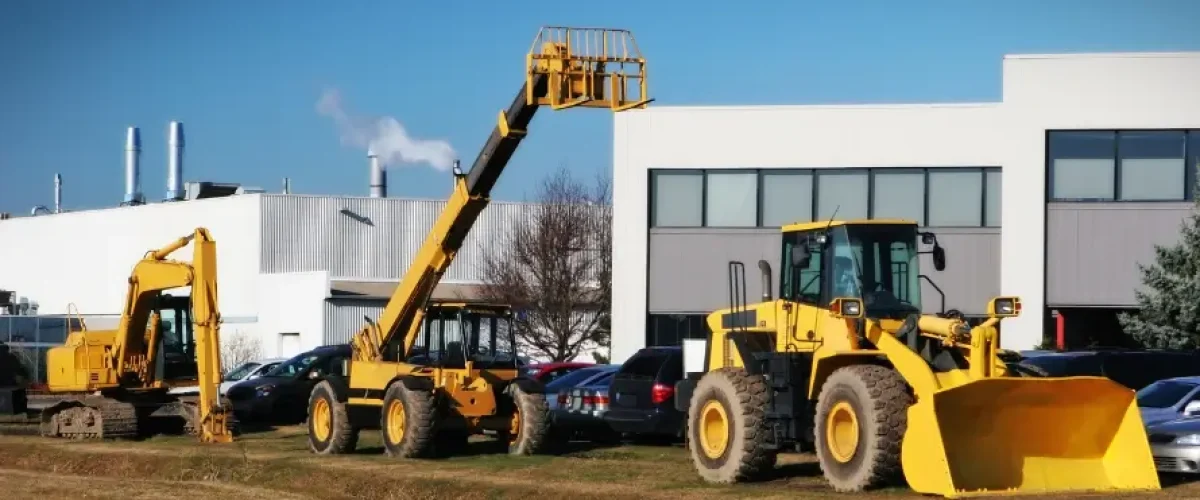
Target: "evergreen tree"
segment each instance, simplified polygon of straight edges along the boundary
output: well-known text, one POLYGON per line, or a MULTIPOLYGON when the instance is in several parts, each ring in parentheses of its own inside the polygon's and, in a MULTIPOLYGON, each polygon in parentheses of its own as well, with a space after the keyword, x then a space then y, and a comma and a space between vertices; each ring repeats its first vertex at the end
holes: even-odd
POLYGON ((1169 246, 1155 245, 1155 262, 1149 265, 1138 264, 1145 290, 1138 290, 1134 293, 1141 310, 1135 314, 1120 313, 1118 319, 1125 333, 1145 348, 1174 349, 1200 349, 1200 197, 1191 214, 1181 225, 1181 235, 1178 243, 1169 246))

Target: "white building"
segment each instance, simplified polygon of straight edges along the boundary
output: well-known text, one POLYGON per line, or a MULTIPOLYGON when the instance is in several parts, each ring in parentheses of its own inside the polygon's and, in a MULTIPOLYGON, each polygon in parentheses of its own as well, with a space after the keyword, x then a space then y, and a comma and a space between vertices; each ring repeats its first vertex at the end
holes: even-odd
MULTIPOLYGON (((1200 153, 1200 53, 1013 55, 1003 60, 1003 98, 999 103, 830 106, 662 106, 616 114, 614 128, 614 261, 613 362, 620 362, 645 345, 677 343, 680 338, 706 336, 705 313, 728 306, 727 261, 745 261, 749 295, 760 289, 754 264, 766 258, 778 272, 781 246, 778 228, 784 221, 826 219, 838 207, 838 218, 899 216, 916 219, 936 233, 948 252, 947 269, 940 273, 924 262, 924 270, 944 290, 946 306, 974 316, 983 313, 987 298, 1000 294, 1019 295, 1024 303, 1023 315, 1002 324, 1002 346, 1013 349, 1031 348, 1061 330, 1070 345, 1111 334, 1116 325, 1114 311, 1135 306, 1133 291, 1141 281, 1136 264, 1153 259, 1153 244, 1176 242, 1179 224, 1189 211, 1200 153)), ((927 286, 921 292, 926 311, 941 310, 936 291, 927 286)))

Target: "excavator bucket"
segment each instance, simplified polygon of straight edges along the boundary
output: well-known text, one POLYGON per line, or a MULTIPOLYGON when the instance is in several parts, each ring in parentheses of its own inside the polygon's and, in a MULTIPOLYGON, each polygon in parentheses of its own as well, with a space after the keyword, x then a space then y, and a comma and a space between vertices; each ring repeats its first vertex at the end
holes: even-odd
POLYGON ((1133 391, 1102 377, 1030 378, 986 378, 941 391, 909 407, 908 426, 902 447, 902 466, 910 487, 917 492, 952 498, 979 495, 1136 490, 1156 490, 1161 488, 1133 391))

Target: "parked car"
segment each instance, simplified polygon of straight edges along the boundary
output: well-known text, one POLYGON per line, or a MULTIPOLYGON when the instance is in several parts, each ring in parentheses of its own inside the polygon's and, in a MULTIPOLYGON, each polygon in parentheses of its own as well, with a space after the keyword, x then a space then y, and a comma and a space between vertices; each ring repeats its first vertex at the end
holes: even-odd
POLYGON ((1147 427, 1147 434, 1150 442, 1153 459, 1156 468, 1159 472, 1195 474, 1200 473, 1200 418, 1184 418, 1163 422, 1147 427))
POLYGON ((554 362, 550 363, 540 363, 523 366, 522 370, 525 375, 538 381, 543 384, 547 384, 558 378, 578 369, 587 367, 594 366, 594 363, 579 362, 554 362))
POLYGON ((609 407, 609 387, 620 365, 603 365, 603 369, 571 387, 559 389, 554 407, 551 412, 552 428, 555 432, 555 438, 569 440, 580 439, 609 444, 619 442, 620 436, 603 418, 609 407))
POLYGON ((604 421, 617 432, 638 437, 683 439, 686 416, 673 405, 675 385, 683 376, 683 352, 680 346, 643 348, 625 362, 615 375, 609 388, 609 407, 603 416, 604 421))
MULTIPOLYGON (((286 361, 286 358, 269 358, 244 362, 226 373, 218 387, 219 395, 224 397, 232 386, 239 382, 260 377, 282 362, 286 361)), ((192 394, 199 394, 199 386, 183 386, 171 389, 170 393, 179 395, 192 394)))
POLYGON ((1160 380, 1177 377, 1200 376, 1200 354, 1191 352, 1146 350, 1105 349, 1097 350, 1073 351, 1050 353, 1027 357, 1013 366, 1021 376, 1104 376, 1136 391, 1160 380))
POLYGON ((1185 417, 1200 416, 1200 377, 1179 377, 1157 381, 1137 392, 1137 401, 1144 425, 1151 425, 1185 417))
POLYGON ((261 421, 296 423, 306 419, 308 399, 312 388, 323 379, 331 375, 344 376, 345 361, 351 357, 351 348, 347 343, 320 347, 296 356, 278 365, 260 377, 250 380, 239 382, 229 389, 226 397, 231 401, 236 417, 243 422, 261 421))
POLYGON ((555 379, 544 386, 544 392, 550 410, 557 407, 560 400, 560 395, 577 386, 588 383, 597 377, 615 372, 621 365, 595 365, 576 369, 555 379))

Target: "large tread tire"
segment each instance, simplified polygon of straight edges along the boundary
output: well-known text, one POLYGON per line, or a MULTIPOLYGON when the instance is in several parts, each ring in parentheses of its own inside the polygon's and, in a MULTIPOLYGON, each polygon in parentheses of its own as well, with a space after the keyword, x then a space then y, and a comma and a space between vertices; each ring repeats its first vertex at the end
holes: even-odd
POLYGON ((506 441, 508 454, 521 456, 539 454, 553 450, 550 439, 551 429, 549 408, 543 393, 527 393, 514 383, 506 389, 507 396, 511 398, 513 410, 519 413, 519 430, 515 439, 511 436, 511 432, 501 432, 500 437, 506 441))
POLYGON ((907 409, 914 402, 902 377, 892 368, 874 365, 855 365, 837 369, 825 380, 818 398, 814 429, 814 441, 818 460, 826 479, 837 492, 858 492, 902 483, 901 446, 907 427, 907 409), (857 445, 847 461, 839 461, 834 455, 826 436, 830 413, 840 403, 847 403, 852 410, 857 424, 857 445))
POLYGON ((393 382, 386 391, 380 414, 380 429, 383 443, 387 455, 396 458, 431 458, 435 456, 438 412, 434 392, 408 388, 401 382, 393 382), (399 411, 403 412, 402 434, 398 439, 389 431, 393 405, 398 405, 399 411))
POLYGON ((738 368, 722 368, 705 374, 695 388, 689 406, 686 428, 688 449, 694 465, 702 478, 710 483, 727 484, 761 479, 774 469, 777 453, 768 446, 768 429, 764 417, 765 408, 768 401, 768 387, 763 377, 749 374, 738 368), (711 402, 716 403, 724 415, 727 430, 724 449, 717 457, 711 457, 705 450, 704 440, 701 435, 705 426, 701 422, 706 407, 711 402))
POLYGON ((327 381, 323 381, 313 388, 310 396, 307 411, 308 444, 311 451, 317 454, 325 455, 344 454, 352 453, 355 449, 359 438, 359 430, 351 424, 346 403, 339 400, 336 389, 327 381), (314 421, 314 410, 319 405, 327 405, 330 421, 328 424, 330 431, 328 436, 323 439, 319 437, 316 427, 318 423, 314 421))

